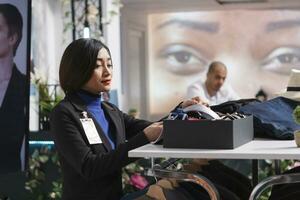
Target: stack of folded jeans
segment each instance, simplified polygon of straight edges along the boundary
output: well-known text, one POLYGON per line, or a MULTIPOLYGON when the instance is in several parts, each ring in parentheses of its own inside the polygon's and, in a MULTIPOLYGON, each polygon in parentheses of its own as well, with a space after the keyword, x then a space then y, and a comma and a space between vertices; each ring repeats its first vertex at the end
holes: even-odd
POLYGON ((300 101, 296 101, 286 98, 282 97, 278 97, 264 102, 253 102, 241 107, 238 112, 248 115, 254 115, 254 132, 255 136, 271 137, 277 139, 293 139, 293 132, 300 129, 300 125, 296 124, 294 120, 292 115, 293 111, 297 105, 300 105, 300 101))

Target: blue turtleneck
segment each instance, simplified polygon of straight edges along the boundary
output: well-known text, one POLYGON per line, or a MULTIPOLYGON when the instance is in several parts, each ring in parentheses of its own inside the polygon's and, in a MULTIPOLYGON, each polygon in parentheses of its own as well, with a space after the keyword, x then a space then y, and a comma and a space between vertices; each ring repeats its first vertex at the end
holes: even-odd
POLYGON ((113 139, 109 131, 109 125, 108 121, 105 116, 101 103, 101 95, 92 94, 92 93, 82 90, 81 90, 78 92, 77 93, 80 97, 86 104, 87 105, 87 109, 93 116, 102 129, 107 138, 110 143, 112 147, 112 149, 115 149, 115 144, 113 141, 113 139))

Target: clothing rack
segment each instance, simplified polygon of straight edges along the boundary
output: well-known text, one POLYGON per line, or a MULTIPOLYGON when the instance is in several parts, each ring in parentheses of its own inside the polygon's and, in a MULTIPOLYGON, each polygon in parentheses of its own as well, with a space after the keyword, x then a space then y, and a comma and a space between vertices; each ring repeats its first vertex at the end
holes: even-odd
POLYGON ((214 185, 210 180, 203 176, 196 174, 191 173, 183 172, 169 170, 165 169, 171 165, 172 165, 180 159, 171 158, 165 161, 164 161, 160 164, 155 164, 152 168, 145 171, 145 175, 150 176, 152 176, 162 178, 169 178, 182 181, 186 181, 195 183, 201 186, 206 190, 209 195, 211 200, 220 200, 220 196, 218 191, 214 185))
POLYGON ((291 183, 299 183, 300 181, 300 173, 295 173, 293 174, 288 174, 272 176, 264 180, 257 185, 256 186, 253 190, 250 196, 249 200, 256 200, 265 189, 274 185, 284 184, 291 183))

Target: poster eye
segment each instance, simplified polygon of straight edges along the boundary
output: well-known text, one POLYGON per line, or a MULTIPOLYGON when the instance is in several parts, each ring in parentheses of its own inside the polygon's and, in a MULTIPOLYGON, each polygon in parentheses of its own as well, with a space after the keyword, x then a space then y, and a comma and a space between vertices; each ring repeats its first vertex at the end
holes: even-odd
POLYGON ((263 69, 274 73, 285 75, 289 75, 292 68, 293 69, 300 69, 300 48, 296 47, 280 47, 271 51, 266 57, 263 61, 261 65, 263 69))
POLYGON ((165 69, 172 73, 176 75, 193 75, 193 74, 201 72, 205 70, 207 63, 206 59, 204 59, 200 52, 199 52, 195 49, 189 46, 181 44, 177 44, 175 45, 170 45, 164 48, 160 52, 158 55, 159 59, 162 60, 164 64, 160 67, 165 67, 165 69))

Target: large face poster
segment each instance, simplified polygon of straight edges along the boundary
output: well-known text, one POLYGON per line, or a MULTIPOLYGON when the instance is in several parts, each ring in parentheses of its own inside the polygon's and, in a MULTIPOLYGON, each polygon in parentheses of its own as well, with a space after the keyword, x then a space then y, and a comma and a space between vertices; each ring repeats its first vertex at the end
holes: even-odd
POLYGON ((227 67, 227 77, 225 84, 229 84, 241 98, 254 98, 258 91, 262 89, 269 95, 273 95, 285 89, 290 71, 293 68, 300 69, 300 11, 294 10, 229 10, 227 11, 205 11, 182 13, 174 13, 154 14, 149 16, 149 80, 150 114, 161 114, 170 111, 175 105, 178 102, 186 97, 188 86, 198 81, 205 81, 208 67, 212 61, 222 61, 227 67))
POLYGON ((28 91, 29 87, 28 68, 29 50, 28 17, 30 1, 26 0, 0 0, 0 138, 0 174, 18 171, 24 169, 26 149, 26 135, 28 128, 28 91))

